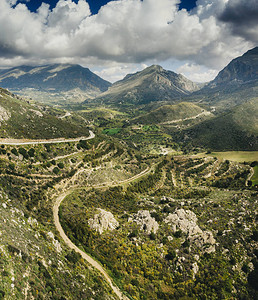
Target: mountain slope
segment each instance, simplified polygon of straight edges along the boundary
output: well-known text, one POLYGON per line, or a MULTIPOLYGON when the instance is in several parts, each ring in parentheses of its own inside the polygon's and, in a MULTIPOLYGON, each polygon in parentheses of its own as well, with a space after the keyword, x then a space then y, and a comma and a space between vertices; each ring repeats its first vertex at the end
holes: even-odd
POLYGON ((71 115, 64 117, 66 115, 65 111, 55 109, 42 105, 29 102, 22 99, 6 90, 0 88, 0 137, 5 138, 9 137, 14 138, 31 138, 38 139, 65 137, 67 138, 71 137, 88 136, 88 131, 86 121, 82 122, 81 118, 75 115, 71 115))
POLYGON ((236 85, 258 80, 258 46, 246 52, 244 55, 233 60, 221 71, 213 81, 209 83, 208 87, 213 88, 217 86, 236 85))
POLYGON ((82 66, 69 64, 51 64, 53 65, 35 66, 22 66, 13 68, 6 70, 1 70, 0 75, 0 84, 3 88, 7 88, 15 92, 19 91, 19 93, 36 99, 43 100, 48 97, 48 94, 56 94, 57 100, 60 92, 64 93, 63 98, 67 93, 71 95, 69 97, 83 100, 94 97, 102 92, 106 91, 111 84, 90 71, 88 68, 83 68, 82 66), (43 93, 43 99, 42 98, 40 93, 43 93))
POLYGON ((222 109, 226 109, 243 103, 257 96, 258 90, 258 47, 250 50, 244 54, 244 55, 233 60, 220 72, 215 79, 198 92, 194 93, 189 97, 188 101, 192 100, 193 101, 203 102, 222 109))
POLYGON ((188 120, 200 117, 205 117, 213 115, 209 112, 194 104, 185 102, 181 102, 181 103, 173 105, 165 105, 158 108, 144 115, 132 120, 132 123, 151 124, 157 124, 161 123, 166 124, 172 123, 170 124, 181 122, 184 120, 188 120))
POLYGON ((175 73, 170 71, 164 70, 161 66, 153 65, 143 70, 143 71, 127 75, 124 79, 113 84, 107 91, 100 95, 97 99, 106 102, 114 103, 137 104, 147 104, 153 101, 174 100, 179 100, 183 96, 187 95, 194 91, 198 90, 198 86, 181 75, 175 73))
POLYGON ((191 128, 184 131, 184 137, 191 140, 195 145, 201 145, 214 150, 253 150, 258 151, 258 118, 257 120, 258 112, 258 97, 238 106, 226 113, 220 115, 210 120, 207 120, 191 128))

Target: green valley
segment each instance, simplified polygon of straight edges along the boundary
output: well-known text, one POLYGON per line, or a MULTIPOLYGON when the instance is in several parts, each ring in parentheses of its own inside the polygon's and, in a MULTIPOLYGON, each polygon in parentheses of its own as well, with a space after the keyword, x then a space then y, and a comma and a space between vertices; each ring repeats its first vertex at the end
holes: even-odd
POLYGON ((258 195, 258 158, 257 97, 253 95, 256 88, 256 62, 257 48, 230 63, 212 82, 203 86, 196 84, 180 75, 155 65, 130 75, 112 85, 91 74, 88 69, 73 65, 49 65, 38 67, 22 67, 1 71, 2 81, 25 91, 31 85, 43 86, 39 91, 47 98, 48 89, 55 85, 55 99, 61 99, 64 91, 69 93, 76 85, 92 96, 82 101, 72 100, 58 101, 24 98, 4 89, 0 90, 0 299, 49 299, 62 300, 85 299, 107 300, 170 299, 257 299, 258 249, 257 207, 258 195), (253 88, 244 97, 247 86, 253 88))

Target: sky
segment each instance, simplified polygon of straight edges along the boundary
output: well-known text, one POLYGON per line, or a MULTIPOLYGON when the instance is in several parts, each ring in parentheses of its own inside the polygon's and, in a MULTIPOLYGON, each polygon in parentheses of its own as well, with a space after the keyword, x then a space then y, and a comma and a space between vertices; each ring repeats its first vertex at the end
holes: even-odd
POLYGON ((153 64, 158 64, 167 69, 179 73, 196 82, 206 82, 212 80, 232 59, 241 55, 248 50, 258 45, 258 0, 125 0, 108 1, 104 0, 0 0, 0 68, 7 68, 22 65, 37 65, 53 63, 75 63, 89 68, 103 78, 112 82, 122 79, 127 73, 133 73, 153 64))

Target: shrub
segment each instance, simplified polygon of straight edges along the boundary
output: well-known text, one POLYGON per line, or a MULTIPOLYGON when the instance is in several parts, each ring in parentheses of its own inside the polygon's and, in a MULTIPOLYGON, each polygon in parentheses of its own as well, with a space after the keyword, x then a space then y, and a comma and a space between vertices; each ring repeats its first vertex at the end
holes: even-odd
POLYGON ((150 237, 150 240, 155 240, 156 238, 156 234, 153 232, 152 231, 149 237, 150 237))
POLYGON ((257 291, 258 291, 258 284, 257 286, 258 278, 258 270, 257 268, 255 269, 251 272, 249 273, 248 277, 248 281, 249 285, 257 291))
POLYGON ((30 148, 32 149, 29 149, 28 154, 30 157, 34 157, 35 153, 35 149, 34 148, 30 148))
POLYGON ((175 232, 174 235, 176 238, 180 238, 182 236, 182 232, 183 231, 179 230, 175 232))
POLYGON ((63 162, 61 162, 56 165, 61 169, 65 168, 64 167, 64 166, 63 162))
POLYGON ((55 174, 58 174, 60 170, 58 167, 55 167, 53 170, 54 175, 55 174))
POLYGON ((16 148, 13 148, 11 151, 11 153, 15 155, 16 156, 18 156, 18 152, 16 148))
POLYGON ((138 233, 138 231, 139 230, 135 229, 129 234, 129 238, 137 237, 138 233))
POLYGON ((28 159, 28 157, 29 157, 27 152, 24 148, 20 147, 19 149, 19 153, 23 155, 24 158, 28 159))
POLYGON ((176 256, 176 252, 173 250, 169 250, 167 256, 166 254, 165 259, 169 261, 174 259, 176 256))

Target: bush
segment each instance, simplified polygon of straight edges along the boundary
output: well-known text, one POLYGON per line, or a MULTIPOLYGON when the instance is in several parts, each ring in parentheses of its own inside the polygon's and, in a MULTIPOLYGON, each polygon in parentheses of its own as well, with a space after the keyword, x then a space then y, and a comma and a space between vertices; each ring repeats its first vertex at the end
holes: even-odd
POLYGON ((18 156, 18 153, 16 148, 13 148, 11 151, 11 153, 15 155, 16 156, 18 156))
POLYGON ((258 269, 254 269, 248 276, 248 281, 249 285, 257 291, 258 291, 258 284, 257 286, 258 278, 258 269))
POLYGON ((75 250, 73 250, 65 256, 67 260, 74 264, 78 262, 80 260, 81 256, 79 253, 75 252, 75 250))
POLYGON ((24 158, 28 159, 29 157, 27 152, 24 148, 20 147, 19 149, 19 153, 23 155, 24 158))
POLYGON ((176 252, 173 250, 169 250, 167 255, 165 257, 166 260, 171 261, 171 260, 175 259, 176 255, 176 252))
POLYGON ((15 164, 14 163, 11 163, 10 162, 9 167, 13 172, 15 169, 15 164))
POLYGON ((35 149, 34 148, 30 148, 32 149, 29 149, 28 154, 30 157, 34 157, 35 153, 35 149))
POLYGON ((56 166, 53 170, 53 173, 57 175, 60 171, 61 170, 57 167, 56 166))
POLYGON ((64 164, 61 162, 56 165, 61 169, 65 168, 64 167, 64 164))
POLYGON ((251 237, 254 241, 258 241, 258 230, 254 230, 252 236, 251 237))
POLYGON ((4 299, 5 293, 4 291, 0 290, 0 299, 4 299))
POLYGON ((129 234, 129 238, 137 237, 138 233, 138 231, 139 230, 135 229, 129 234))
POLYGON ((175 232, 174 235, 176 238, 180 238, 182 236, 182 232, 183 231, 179 230, 175 232))
POLYGON ((151 232, 150 237, 149 235, 150 239, 151 240, 155 240, 156 238, 156 236, 154 232, 151 232))

